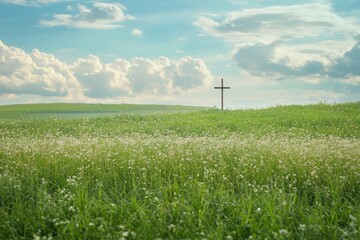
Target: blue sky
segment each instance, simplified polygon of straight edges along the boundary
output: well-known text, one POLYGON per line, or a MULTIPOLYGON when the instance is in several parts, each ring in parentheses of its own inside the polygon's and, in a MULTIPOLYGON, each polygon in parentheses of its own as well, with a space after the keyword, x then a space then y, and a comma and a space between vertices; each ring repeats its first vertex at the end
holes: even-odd
POLYGON ((186 105, 219 106, 220 93, 212 88, 224 78, 225 84, 232 87, 225 94, 225 108, 249 108, 279 105, 316 103, 321 101, 330 103, 360 101, 360 19, 360 2, 355 0, 331 1, 327 0, 311 1, 299 1, 187 0, 178 1, 170 0, 74 1, 68 0, 0 0, 0 104, 43 102, 137 103, 177 104, 186 105))

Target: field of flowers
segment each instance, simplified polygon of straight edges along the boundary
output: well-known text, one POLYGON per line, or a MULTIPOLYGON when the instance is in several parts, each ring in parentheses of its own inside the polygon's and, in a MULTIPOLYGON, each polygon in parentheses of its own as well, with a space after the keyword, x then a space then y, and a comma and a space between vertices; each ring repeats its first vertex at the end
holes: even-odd
POLYGON ((90 108, 80 117, 64 117, 63 112, 76 114, 80 111, 70 105, 57 108, 52 105, 41 105, 41 112, 0 106, 0 239, 343 239, 360 239, 360 103, 331 105, 287 106, 256 110, 221 111, 213 109, 168 109, 162 113, 155 113, 143 106, 146 114, 140 111, 123 114, 112 105, 109 111, 117 114, 94 115, 100 106, 94 105, 95 111, 90 108))

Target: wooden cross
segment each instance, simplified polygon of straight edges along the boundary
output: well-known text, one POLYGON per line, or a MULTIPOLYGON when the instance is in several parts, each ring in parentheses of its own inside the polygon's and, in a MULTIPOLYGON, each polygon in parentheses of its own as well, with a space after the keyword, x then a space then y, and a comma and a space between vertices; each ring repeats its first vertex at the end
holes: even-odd
POLYGON ((223 84, 223 79, 221 79, 221 87, 214 87, 214 89, 221 89, 221 110, 223 110, 223 103, 224 101, 223 97, 223 93, 224 89, 230 89, 230 87, 224 87, 223 84))

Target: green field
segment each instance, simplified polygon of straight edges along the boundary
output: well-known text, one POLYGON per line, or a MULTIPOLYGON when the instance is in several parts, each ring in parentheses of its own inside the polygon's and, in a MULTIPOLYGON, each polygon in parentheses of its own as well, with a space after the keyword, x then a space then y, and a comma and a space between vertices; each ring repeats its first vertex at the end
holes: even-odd
POLYGON ((0 239, 275 239, 360 239, 360 102, 331 105, 321 104, 305 106, 282 106, 258 110, 219 111, 215 109, 174 106, 144 105, 108 105, 52 104, 0 106, 0 239))

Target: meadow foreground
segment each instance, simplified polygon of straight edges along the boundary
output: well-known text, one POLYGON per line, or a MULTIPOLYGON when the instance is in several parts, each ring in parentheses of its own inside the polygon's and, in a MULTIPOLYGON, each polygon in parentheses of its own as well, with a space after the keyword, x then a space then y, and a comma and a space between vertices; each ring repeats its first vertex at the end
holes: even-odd
POLYGON ((97 105, 88 106, 86 111, 79 105, 32 105, 28 108, 0 106, 0 239, 346 239, 360 239, 360 103, 349 104, 276 107, 262 110, 220 111, 212 109, 171 107, 157 111, 155 106, 132 107, 137 111, 127 110, 124 115, 124 106, 97 105))

